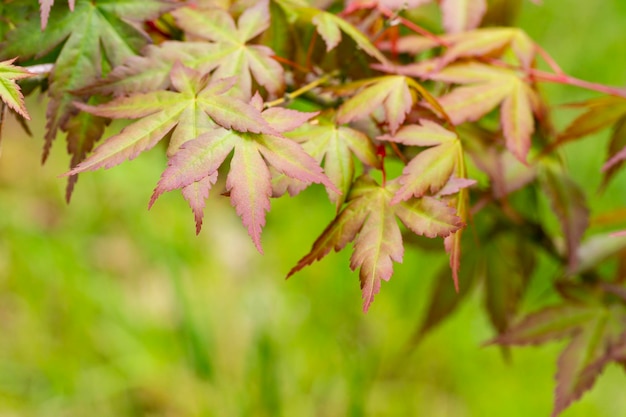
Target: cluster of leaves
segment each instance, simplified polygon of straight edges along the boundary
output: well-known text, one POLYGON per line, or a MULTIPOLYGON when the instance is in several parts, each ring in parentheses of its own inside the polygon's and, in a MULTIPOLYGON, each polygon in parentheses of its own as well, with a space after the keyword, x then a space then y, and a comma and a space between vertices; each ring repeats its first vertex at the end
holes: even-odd
POLYGON ((559 338, 572 338, 558 362, 555 416, 590 388, 599 372, 611 361, 626 365, 626 237, 619 233, 585 237, 590 215, 583 191, 571 178, 555 150, 564 144, 614 125, 602 184, 607 185, 626 160, 626 92, 568 77, 521 29, 496 25, 480 27, 488 8, 485 0, 440 0, 442 33, 434 34, 420 26, 420 15, 411 12, 432 1, 354 0, 345 4, 299 0, 229 1, 108 0, 40 1, 39 9, 29 1, 3 0, 0 4, 0 96, 3 110, 29 119, 20 88, 28 94, 39 88, 49 96, 44 151, 44 161, 56 136, 64 133, 71 158, 67 194, 68 202, 79 173, 119 164, 163 143, 169 160, 154 190, 150 205, 164 192, 180 189, 193 211, 199 233, 208 192, 217 186, 230 200, 260 253, 261 235, 271 198, 296 194, 313 183, 323 184, 337 215, 288 275, 354 242, 350 268, 359 272, 365 311, 411 242, 426 249, 423 238, 442 238, 450 263, 435 287, 428 312, 415 337, 421 337, 452 312, 482 278, 486 309, 497 335, 492 342, 505 346, 538 343, 559 338), (550 122, 550 112, 537 87, 539 82, 558 82, 597 90, 609 94, 572 106, 585 109, 563 132, 556 132, 550 122), (542 252, 562 268, 553 285, 563 301, 520 318, 519 308, 542 252), (559 234, 537 212, 541 197, 546 195, 561 226, 559 234), (112 119, 133 119, 131 123, 93 149, 112 119), (609 258, 617 264, 609 273, 597 266, 609 258), (464 230, 471 222, 473 242, 465 243, 464 230), (540 56, 554 71, 536 69, 540 56))

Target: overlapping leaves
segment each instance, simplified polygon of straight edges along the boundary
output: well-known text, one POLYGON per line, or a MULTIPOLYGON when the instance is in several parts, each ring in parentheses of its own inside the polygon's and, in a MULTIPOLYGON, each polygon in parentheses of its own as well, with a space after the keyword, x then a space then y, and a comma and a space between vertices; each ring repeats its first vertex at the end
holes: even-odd
POLYGON ((22 68, 12 65, 15 59, 0 62, 0 99, 11 109, 26 119, 31 119, 24 104, 23 96, 18 85, 17 85, 15 81, 33 76, 29 72, 22 68))
POLYGON ((184 65, 204 73, 214 70, 214 77, 219 78, 238 76, 238 81, 229 94, 248 100, 253 94, 253 80, 264 88, 272 95, 278 95, 284 90, 284 76, 282 67, 272 57, 274 52, 269 48, 262 45, 251 44, 251 40, 267 29, 270 23, 270 17, 267 1, 259 1, 252 7, 246 9, 236 22, 228 11, 217 7, 205 8, 182 7, 172 13, 177 24, 188 38, 186 42, 170 41, 147 49, 142 57, 132 57, 121 66, 115 68, 105 80, 96 84, 89 90, 120 95, 136 92, 145 92, 169 87, 169 72, 176 61, 181 61, 184 65))
POLYGON ((171 157, 151 200, 151 205, 162 192, 180 188, 194 211, 199 232, 204 201, 217 177, 217 171, 230 153, 234 151, 226 186, 230 192, 231 200, 258 249, 261 250, 260 237, 271 193, 271 181, 268 164, 288 176, 308 184, 315 182, 334 188, 314 159, 305 153, 299 145, 283 137, 280 132, 294 129, 314 115, 274 108, 261 113, 262 102, 256 96, 252 105, 226 95, 236 81, 234 77, 216 80, 176 63, 171 73, 171 82, 176 91, 160 91, 119 98, 100 106, 95 107, 78 104, 80 108, 94 115, 112 118, 133 118, 139 120, 123 129, 120 133, 109 138, 90 156, 68 174, 74 174, 103 167, 108 168, 135 157, 154 146, 167 135, 171 135, 169 150, 171 157))
POLYGON ((50 76, 51 80, 49 92, 51 100, 47 112, 46 146, 44 150, 44 159, 59 129, 66 130, 68 121, 75 112, 72 102, 78 98, 70 92, 91 84, 101 76, 104 68, 120 65, 125 59, 138 53, 148 40, 146 35, 128 20, 141 21, 155 17, 172 6, 164 0, 131 0, 120 2, 109 0, 77 0, 73 13, 64 5, 55 5, 50 13, 49 23, 42 32, 39 21, 33 20, 20 25, 8 35, 7 41, 0 53, 1 57, 20 56, 21 61, 28 59, 48 56, 47 61, 56 63, 50 76))
MULTIPOLYGON (((626 309, 623 304, 624 300, 607 306, 592 300, 582 303, 565 303, 544 309, 529 315, 493 341, 502 345, 515 345, 538 344, 551 340, 570 338, 570 342, 559 358, 556 376, 555 404, 552 416, 556 416, 560 413, 594 384, 595 380, 609 362, 624 360, 618 352, 623 351, 626 344, 626 309)), ((589 294, 590 288, 581 288, 581 294, 589 294)))
POLYGON ((388 182, 386 186, 381 186, 369 176, 363 175, 356 180, 346 201, 347 204, 316 241, 311 250, 287 275, 290 276, 307 265, 326 256, 332 250, 338 251, 354 240, 354 249, 350 265, 352 270, 359 269, 364 311, 367 311, 374 297, 380 290, 381 280, 389 280, 393 272, 393 262, 401 262, 404 254, 401 232, 396 217, 409 229, 416 234, 431 237, 445 237, 458 230, 462 225, 461 219, 455 214, 455 210, 442 201, 432 197, 426 197, 404 201, 394 205, 391 201, 398 187, 394 181, 388 182))

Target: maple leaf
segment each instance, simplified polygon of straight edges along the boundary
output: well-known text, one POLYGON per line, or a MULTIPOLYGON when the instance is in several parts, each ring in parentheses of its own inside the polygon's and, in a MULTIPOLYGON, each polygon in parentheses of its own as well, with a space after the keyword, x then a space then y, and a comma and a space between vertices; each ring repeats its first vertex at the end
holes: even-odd
POLYGON ((43 159, 46 159, 51 145, 59 129, 66 130, 68 122, 77 109, 71 104, 78 99, 70 92, 91 84, 100 77, 103 68, 119 65, 129 56, 136 55, 149 40, 146 34, 129 21, 141 21, 155 17, 174 6, 167 0, 130 0, 119 2, 108 0, 78 0, 72 13, 67 8, 54 6, 50 14, 49 23, 44 31, 40 30, 39 22, 32 20, 18 26, 7 35, 6 42, 0 50, 0 57, 20 56, 22 61, 32 58, 46 57, 46 62, 54 62, 54 68, 50 74, 49 103, 47 111, 47 121, 43 159))
POLYGON ((534 131, 533 106, 537 98, 535 92, 520 78, 516 72, 508 69, 492 67, 488 65, 470 62, 452 65, 435 74, 430 75, 430 79, 464 85, 439 98, 439 102, 455 125, 470 121, 476 121, 500 104, 500 120, 507 148, 522 162, 526 164, 526 158, 531 145, 531 136, 534 131))
MULTIPOLYGON (((372 142, 367 135, 357 130, 344 126, 338 126, 327 118, 318 118, 316 125, 308 124, 295 131, 286 134, 287 137, 301 144, 304 150, 320 164, 323 162, 325 172, 331 181, 343 194, 339 195, 331 189, 327 188, 329 198, 336 205, 337 209, 343 204, 352 184, 355 169, 353 159, 353 154, 363 163, 371 167, 380 168, 381 163, 376 154, 376 150, 372 142)), ((282 188, 289 188, 291 184, 284 184, 282 188)), ((292 185, 293 189, 298 190, 297 185, 292 185)))
MULTIPOLYGON (((246 133, 223 129, 213 129, 182 145, 179 150, 169 159, 167 168, 163 173, 151 199, 151 204, 163 193, 174 189, 187 187, 200 181, 205 181, 197 186, 206 194, 212 183, 216 181, 217 171, 230 153, 234 151, 226 184, 231 200, 257 248, 261 253, 260 235, 265 222, 265 214, 269 209, 272 192, 270 166, 287 176, 306 184, 321 183, 339 193, 339 192, 323 173, 317 162, 296 143, 280 135, 281 131, 290 130, 296 125, 316 115, 316 113, 303 113, 284 109, 272 108, 265 111, 262 116, 272 123, 274 131, 267 133, 246 133)), ((197 231, 200 227, 201 212, 196 208, 197 231)))
POLYGON ((443 21, 443 25, 447 33, 458 33, 478 27, 487 9, 487 4, 486 0, 441 0, 441 6, 443 21))
POLYGON ((89 170, 112 167, 127 159, 133 159, 142 152, 151 148, 170 132, 173 132, 170 144, 170 154, 174 153, 180 145, 199 136, 198 129, 206 130, 216 124, 223 127, 253 132, 275 132, 254 107, 237 99, 223 95, 236 83, 235 77, 209 81, 208 77, 185 67, 181 64, 176 64, 171 73, 171 81, 177 91, 159 91, 119 98, 100 106, 95 107, 76 103, 79 108, 97 116, 111 118, 131 118, 140 120, 124 128, 120 133, 109 138, 95 150, 93 154, 71 171, 70 175, 89 170))
POLYGON ((288 277, 316 260, 320 260, 332 250, 338 251, 342 249, 350 242, 354 241, 354 249, 350 264, 352 270, 359 268, 364 312, 368 309, 374 297, 379 291, 382 280, 389 280, 393 272, 393 262, 402 262, 404 251, 400 229, 396 219, 396 215, 407 228, 416 234, 433 238, 437 236, 444 237, 460 229, 462 222, 455 214, 455 210, 439 200, 431 197, 403 201, 395 205, 390 203, 397 185, 394 181, 387 182, 387 186, 382 187, 368 175, 363 175, 356 180, 351 189, 345 206, 315 242, 310 252, 299 261, 288 273, 288 277))
POLYGON ((544 343, 544 342, 568 337, 572 340, 561 354, 557 364, 555 402, 552 416, 556 417, 574 401, 581 397, 584 392, 591 388, 599 374, 610 360, 619 359, 611 356, 624 340, 626 321, 626 309, 620 304, 605 306, 597 304, 578 304, 565 303, 555 306, 549 307, 529 315, 491 342, 506 346, 544 343))
POLYGON ((382 63, 388 63, 387 58, 380 51, 361 31, 339 16, 310 6, 306 1, 294 0, 275 0, 283 9, 288 14, 307 22, 312 22, 315 26, 317 31, 324 40, 327 46, 327 51, 331 50, 338 44, 341 39, 341 31, 349 36, 356 44, 358 48, 382 63))
POLYGON ((413 197, 421 197, 428 191, 433 194, 438 193, 449 182, 458 159, 462 154, 461 144, 456 134, 442 127, 436 123, 426 120, 420 120, 421 125, 405 125, 394 135, 381 136, 378 139, 400 143, 411 146, 432 146, 418 153, 407 165, 398 181, 401 186, 391 200, 391 204, 396 204, 401 201, 405 201, 413 197))
POLYGON ((232 93, 239 93, 242 98, 250 98, 252 94, 252 77, 270 93, 274 95, 280 94, 284 88, 284 80, 283 69, 272 57, 275 53, 269 48, 262 45, 248 45, 250 41, 266 30, 270 24, 270 15, 267 0, 256 2, 255 7, 246 8, 236 23, 231 15, 227 11, 217 8, 199 8, 183 7, 176 10, 172 13, 177 23, 190 41, 200 39, 211 42, 215 49, 208 49, 208 57, 203 57, 203 61, 216 60, 212 55, 218 54, 214 77, 223 78, 236 75, 240 78, 232 93))
POLYGON ((337 121, 340 123, 348 123, 354 120, 362 119, 370 116, 377 107, 382 106, 385 113, 385 119, 389 127, 393 134, 404 121, 407 114, 412 108, 414 99, 409 86, 411 85, 405 76, 391 75, 358 82, 358 85, 365 87, 344 103, 339 109, 337 113, 337 121))
MULTIPOLYGON (((393 46, 396 51, 415 55, 444 44, 447 48, 441 56, 428 62, 428 65, 412 66, 418 72, 407 72, 405 75, 424 76, 426 72, 442 68, 459 59, 484 57, 493 58, 502 58, 507 51, 511 50, 524 70, 530 69, 535 56, 535 45, 525 32, 517 28, 481 28, 469 31, 448 34, 441 36, 437 39, 413 35, 400 38, 393 46)), ((389 49, 392 45, 382 44, 382 49, 389 49)), ((464 0, 452 0, 459 2, 464 0)))
POLYGON ((605 187, 622 166, 626 158, 626 116, 622 117, 615 125, 610 139, 608 153, 608 160, 602 168, 604 174, 602 186, 605 187))
MULTIPOLYGON (((41 29, 43 30, 46 28, 51 8, 54 3, 54 0, 39 0, 40 5, 41 21, 41 29)), ((73 12, 75 5, 75 0, 68 0, 69 9, 73 12)))
POLYGON ((557 166, 553 164, 544 164, 543 168, 539 173, 540 185, 549 198, 553 209, 557 216, 561 226, 566 242, 568 261, 568 268, 571 270, 575 268, 578 262, 578 249, 583 235, 589 223, 589 209, 587 205, 585 195, 579 186, 564 172, 562 167, 557 166))
POLYGON ((575 108, 585 108, 584 112, 573 120, 557 138, 542 153, 547 153, 551 152, 558 147, 564 144, 581 138, 607 128, 626 116, 626 99, 619 97, 607 96, 589 100, 582 102, 569 104, 568 107, 575 108))
POLYGON ((22 68, 12 65, 16 58, 9 60, 0 62, 0 99, 10 108, 29 121, 30 117, 24 103, 24 99, 16 80, 32 77, 34 75, 22 68))
POLYGON ((186 8, 180 9, 173 13, 177 18, 177 22, 186 32, 188 38, 185 42, 167 41, 157 46, 148 45, 143 52, 143 56, 131 57, 111 71, 106 78, 87 87, 79 92, 125 95, 138 92, 147 92, 170 87, 169 73, 175 62, 181 62, 186 66, 205 73, 215 70, 214 77, 221 78, 237 75, 240 79, 236 87, 228 94, 237 94, 242 98, 250 98, 252 91, 252 77, 272 95, 280 95, 284 88, 284 72, 281 66, 272 59, 273 51, 264 45, 251 45, 250 41, 267 28, 270 20, 266 2, 258 2, 254 7, 246 9, 240 18, 238 28, 229 12, 218 8, 208 8, 202 9, 186 8))

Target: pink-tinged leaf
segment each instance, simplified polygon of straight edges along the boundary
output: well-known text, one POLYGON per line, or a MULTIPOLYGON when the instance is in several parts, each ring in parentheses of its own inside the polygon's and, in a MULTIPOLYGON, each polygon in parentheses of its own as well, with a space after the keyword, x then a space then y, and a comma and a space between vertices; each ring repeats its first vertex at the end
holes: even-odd
POLYGON ((400 143, 411 146, 430 146, 439 145, 444 143, 453 141, 458 139, 455 133, 434 122, 424 119, 419 120, 420 125, 407 125, 403 126, 393 135, 388 135, 380 136, 376 139, 400 143))
POLYGON ((459 141, 453 141, 429 148, 421 152, 414 157, 404 169, 402 175, 399 179, 401 186, 392 199, 390 204, 397 204, 398 202, 407 200, 413 197, 421 197, 427 192, 436 193, 443 188, 450 178, 452 174, 461 149, 459 141))
POLYGON ((457 125, 469 121, 476 121, 490 111, 505 99, 510 90, 510 82, 506 80, 496 80, 496 81, 455 88, 452 92, 440 98, 439 102, 451 119, 454 124, 457 125))
POLYGON ((626 230, 622 231, 620 231, 612 233, 611 236, 616 237, 626 237, 626 230))
POLYGON ((369 117, 376 108, 382 105, 385 111, 385 118, 390 127, 392 133, 396 131, 400 125, 404 122, 406 115, 411 109, 413 105, 413 99, 406 80, 404 76, 386 76, 378 79, 373 83, 347 101, 342 105, 337 113, 337 119, 339 123, 348 123, 352 121, 369 117))
POLYGON ((116 119, 135 119, 142 118, 161 111, 166 108, 176 107, 180 109, 180 98, 178 94, 168 91, 160 91, 144 94, 138 94, 128 97, 121 97, 104 104, 97 106, 92 106, 79 102, 74 102, 74 106, 81 110, 97 116, 116 119))
POLYGON ((165 192, 184 187, 199 181, 216 173, 237 142, 238 138, 235 134, 223 129, 216 129, 203 134, 198 137, 183 144, 179 150, 169 159, 167 168, 163 173, 151 199, 150 207, 159 196, 165 192))
POLYGON ((337 46, 341 39, 341 32, 336 22, 328 17, 329 15, 325 13, 319 13, 313 18, 312 22, 316 27, 317 31, 324 40, 326 44, 327 48, 326 47, 327 52, 332 50, 337 46))
MULTIPOLYGON (((390 205, 392 191, 377 184, 371 177, 365 175, 358 178, 353 185, 347 200, 347 204, 316 241, 308 254, 289 272, 289 276, 311 263, 322 258, 333 249, 337 251, 343 249, 347 243, 354 240, 354 250, 350 263, 351 270, 360 269, 360 279, 365 312, 368 308, 374 297, 380 290, 381 280, 388 280, 393 272, 393 262, 401 262, 404 250, 400 231, 396 218, 396 214, 408 228, 416 233, 431 237, 447 235, 461 227, 459 218, 454 215, 454 210, 437 200, 429 198, 404 202, 395 206, 390 205)), ((395 188, 396 184, 392 181, 387 185, 395 188)))
POLYGON ((360 278, 363 302, 363 310, 367 311, 375 296, 380 290, 381 280, 389 280, 393 272, 393 261, 402 262, 404 250, 402 243, 402 237, 393 212, 387 209, 388 200, 382 196, 378 198, 370 200, 369 205, 371 211, 367 217, 355 242, 353 254, 350 261, 350 266, 352 270, 360 267, 360 278))
POLYGON ((525 91, 530 88, 518 81, 502 103, 501 112, 501 124, 507 147, 522 163, 526 163, 526 158, 531 145, 531 136, 534 131, 534 122, 529 100, 529 92, 525 91))
POLYGON ((571 270, 575 268, 578 262, 578 249, 583 235, 589 224, 589 211, 584 193, 578 185, 568 176, 560 168, 547 166, 543 171, 540 177, 543 190, 548 195, 553 210, 557 216, 561 226, 566 242, 568 261, 568 268, 571 270))
POLYGON ((253 7, 246 8, 239 18, 237 23, 239 39, 243 43, 247 42, 265 31, 270 26, 270 17, 268 0, 256 0, 253 7))
POLYGON ((49 17, 50 11, 51 8, 54 3, 54 0, 39 0, 40 5, 41 25, 41 30, 44 30, 46 28, 49 17))
MULTIPOLYGON (((603 359, 607 352, 618 335, 614 333, 609 318, 605 315, 599 315, 595 320, 591 320, 581 328, 559 358, 557 365, 555 399, 554 409, 551 417, 556 417, 572 403, 581 397, 583 393, 592 387, 597 377, 602 371, 604 367, 595 367, 594 363, 603 359)), ((622 330, 624 323, 620 323, 622 330)))
POLYGON ((284 72, 282 66, 275 60, 271 57, 275 54, 270 48, 260 45, 247 47, 246 51, 247 63, 255 80, 269 92, 275 96, 279 95, 283 92, 285 87, 284 76, 284 72))
POLYGON ((613 129, 608 148, 608 158, 611 163, 609 166, 608 161, 602 169, 604 173, 602 188, 606 187, 617 172, 623 167, 624 161, 626 158, 626 116, 625 116, 616 123, 613 129), (612 161, 615 156, 621 154, 618 160, 612 161))
POLYGON ((438 237, 447 237, 458 230, 463 226, 463 222, 457 215, 455 209, 450 207, 440 200, 429 197, 422 197, 424 198, 402 202, 395 207, 395 212, 406 227, 416 234, 431 238, 438 237))
POLYGON ((573 336, 580 326, 597 316, 597 309, 586 306, 564 304, 559 306, 548 307, 527 316, 515 325, 510 328, 503 334, 495 338, 492 343, 504 345, 531 345, 541 344, 551 340, 556 340, 573 336))
MULTIPOLYGON (((310 155, 320 164, 324 163, 324 170, 333 184, 341 191, 341 196, 327 187, 329 197, 339 210, 347 196, 354 177, 354 165, 352 154, 365 164, 372 167, 379 167, 380 163, 374 146, 370 139, 360 131, 343 126, 339 127, 322 118, 320 125, 306 125, 296 131, 287 134, 288 137, 300 143, 305 151, 310 155)), ((292 187, 294 192, 298 189, 292 187)))
POLYGON ((222 54, 215 63, 216 69, 213 77, 217 78, 232 76, 236 76, 240 79, 230 95, 238 94, 241 99, 249 99, 252 94, 252 80, 250 75, 272 95, 280 95, 284 89, 284 72, 282 66, 272 59, 274 52, 268 47, 261 45, 249 45, 248 42, 261 33, 269 26, 270 18, 268 1, 256 2, 255 7, 247 8, 240 17, 237 26, 231 15, 224 10, 213 8, 206 9, 200 8, 183 7, 172 13, 178 24, 188 37, 200 38, 215 42, 222 54))
POLYGON ((238 145, 231 161, 230 169, 227 179, 226 186, 230 193, 231 202, 242 221, 259 252, 263 253, 261 242, 261 232, 264 225, 266 212, 270 210, 270 199, 272 192, 270 173, 254 142, 242 140, 238 145))
POLYGON ((102 144, 95 149, 94 153, 65 175, 73 175, 81 172, 93 170, 100 168, 109 168, 119 164, 128 159, 132 160, 142 152, 152 148, 168 133, 176 126, 177 122, 175 117, 180 111, 179 107, 148 116, 124 128, 120 133, 109 138, 102 144))
POLYGON ((443 16, 443 25, 447 33, 458 33, 478 27, 486 11, 487 7, 486 0, 441 0, 441 8, 443 16))
POLYGON ((393 10, 404 10, 414 8, 424 4, 430 3, 433 0, 351 0, 347 2, 349 7, 354 9, 359 8, 371 8, 376 5, 381 6, 393 10))
POLYGON ((185 33, 219 43, 239 43, 237 27, 231 15, 226 11, 218 8, 200 9, 189 7, 181 7, 171 13, 179 26, 185 33))
POLYGON ((278 132, 282 133, 291 131, 299 127, 312 118, 318 115, 320 112, 304 112, 276 107, 273 107, 263 111, 262 116, 269 125, 278 132))
POLYGON ((10 108, 29 121, 30 117, 24 103, 24 99, 20 89, 15 81, 34 76, 26 70, 11 64, 15 61, 15 58, 10 60, 0 62, 0 99, 10 108))
POLYGON ((203 91, 198 94, 197 101, 198 106, 204 110, 217 124, 227 129, 233 129, 242 132, 265 133, 275 133, 275 131, 264 119, 259 111, 252 106, 242 101, 225 96, 210 94, 212 93, 203 91))
POLYGON ((470 187, 476 184, 477 182, 476 180, 464 178, 459 178, 452 176, 442 189, 440 189, 436 195, 438 197, 446 196, 458 193, 463 189, 470 187))
POLYGON ((449 265, 452 272, 452 277, 455 289, 458 293, 460 287, 459 280, 459 273, 461 262, 460 263, 461 255, 461 240, 463 231, 460 230, 444 238, 444 247, 449 256, 449 265))
MULTIPOLYGON (((53 5, 55 0, 39 0, 40 5, 41 27, 42 31, 46 29, 48 21, 51 8, 53 5)), ((75 0, 68 0, 68 4, 71 11, 73 11, 75 6, 75 0)))
POLYGON ((217 180, 217 170, 210 175, 183 187, 182 190, 182 195, 189 204, 194 214, 196 225, 196 234, 199 234, 202 224, 204 212, 204 208, 211 188, 217 180))
POLYGON ((571 107, 583 107, 586 111, 574 119, 561 134, 557 137, 556 141, 550 144, 545 152, 548 152, 564 144, 597 132, 610 126, 626 116, 626 100, 623 98, 608 96, 585 101, 585 102, 570 104, 571 107))
POLYGON ((304 151, 300 145, 288 139, 276 136, 264 135, 256 139, 263 146, 259 148, 261 153, 268 163, 281 172, 290 177, 303 182, 312 183, 320 183, 337 193, 341 193, 335 186, 323 173, 323 171, 314 159, 304 151))

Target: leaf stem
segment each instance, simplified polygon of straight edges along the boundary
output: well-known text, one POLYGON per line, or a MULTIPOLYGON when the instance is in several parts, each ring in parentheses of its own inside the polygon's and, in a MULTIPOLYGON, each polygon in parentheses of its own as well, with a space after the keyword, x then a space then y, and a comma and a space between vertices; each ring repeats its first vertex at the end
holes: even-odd
POLYGON ((532 68, 528 70, 529 75, 538 81, 549 82, 574 86, 618 97, 626 98, 626 89, 614 87, 592 82, 587 81, 576 78, 563 73, 559 74, 555 74, 532 68))
POLYGON ((274 107, 283 104, 292 100, 297 97, 302 95, 319 86, 325 83, 339 74, 339 70, 335 70, 300 88, 290 93, 286 93, 282 98, 272 101, 265 103, 264 107, 267 108, 274 107))
POLYGON ((434 41, 440 45, 445 47, 449 47, 450 45, 447 41, 407 19, 399 16, 391 10, 383 6, 378 5, 378 9, 382 14, 391 19, 398 19, 404 26, 413 31, 421 35, 434 41))

